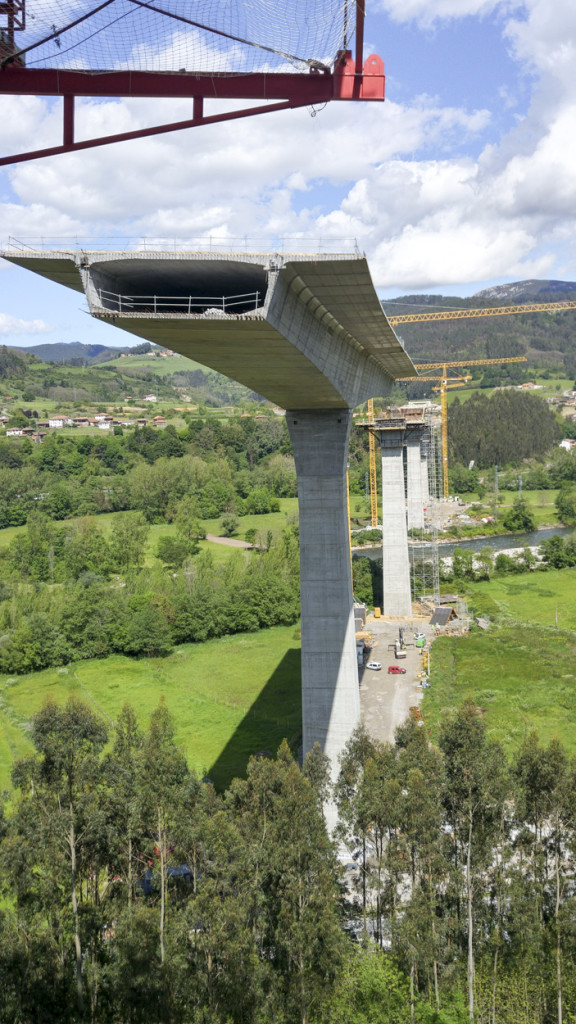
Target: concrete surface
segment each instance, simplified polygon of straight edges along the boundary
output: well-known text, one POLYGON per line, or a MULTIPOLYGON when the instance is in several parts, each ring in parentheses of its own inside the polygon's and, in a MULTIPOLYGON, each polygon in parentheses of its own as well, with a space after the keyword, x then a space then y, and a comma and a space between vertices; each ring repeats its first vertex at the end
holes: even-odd
MULTIPOLYGON (((348 538, 346 472, 349 434, 352 420, 350 411, 298 411, 286 413, 286 420, 292 441, 298 481, 300 558, 303 751, 307 752, 317 741, 330 758, 334 778, 339 768, 338 757, 359 720, 358 674, 348 538)), ((335 811, 327 810, 328 824, 336 824, 335 811)))
POLYGON ((407 502, 407 530, 414 529, 422 530, 424 526, 424 498, 422 486, 423 480, 421 449, 421 444, 423 432, 413 430, 406 436, 406 480, 407 502))
MULTIPOLYGON (((395 378, 414 375, 414 366, 384 314, 364 257, 350 254, 306 256, 246 253, 102 252, 4 253, 6 258, 49 279, 85 292, 91 315, 114 326, 171 349, 240 382, 288 411, 285 418, 293 441, 299 494, 302 634, 303 752, 319 741, 337 771, 339 754, 359 720, 358 677, 354 634, 345 475, 352 409, 367 399, 388 394, 395 378), (230 313, 228 299, 253 296, 241 312, 230 313)), ((386 509, 399 502, 391 544, 402 557, 402 592, 388 613, 411 611, 402 451, 400 447, 400 487, 383 495, 386 509)))
POLYGON ((361 670, 360 695, 361 721, 374 738, 383 742, 393 742, 395 729, 407 718, 410 706, 419 705, 424 691, 417 685, 417 675, 422 669, 422 655, 415 646, 408 646, 406 659, 396 661, 393 650, 387 648, 398 636, 398 630, 400 626, 405 628, 404 636, 408 644, 414 644, 413 633, 421 631, 427 635, 427 645, 435 634, 427 620, 411 616, 391 621, 369 617, 365 629, 373 633, 376 645, 370 653, 369 659, 382 662, 381 671, 361 670), (396 664, 407 669, 406 674, 388 675, 388 666, 396 664))
POLYGON ((373 285, 366 258, 354 255, 330 256, 324 254, 302 257, 297 255, 151 252, 3 252, 4 258, 49 279, 85 293, 91 315, 146 340, 167 347, 240 382, 285 409, 354 408, 369 398, 387 394, 395 377, 414 375, 413 364, 386 318, 373 285), (169 311, 162 298, 213 296, 213 305, 200 312, 169 311), (240 314, 222 311, 222 296, 259 292, 261 304, 240 314), (113 294, 150 299, 151 308, 143 311, 113 308, 100 289, 113 294), (161 311, 153 312, 152 299, 161 311))
POLYGON ((405 430, 388 429, 379 433, 381 447, 382 469, 382 516, 383 538, 383 604, 382 611, 385 616, 410 616, 412 610, 407 527, 403 452, 405 441, 405 430))

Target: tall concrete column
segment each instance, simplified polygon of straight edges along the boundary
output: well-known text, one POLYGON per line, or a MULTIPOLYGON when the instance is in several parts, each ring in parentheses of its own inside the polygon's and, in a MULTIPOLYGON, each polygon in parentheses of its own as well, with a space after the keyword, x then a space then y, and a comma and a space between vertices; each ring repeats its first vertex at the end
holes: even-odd
POLYGON ((428 445, 425 444, 421 446, 421 474, 422 480, 421 485, 422 491, 423 505, 428 505, 430 496, 429 479, 429 458, 428 445))
MULTIPOLYGON (((286 420, 292 442, 298 480, 301 604, 303 735, 304 754, 317 742, 330 758, 334 777, 338 769, 338 758, 360 718, 360 708, 347 515, 346 472, 352 413, 346 409, 329 410, 299 410, 286 412, 286 420)), ((328 824, 335 825, 335 816, 328 807, 328 824)))
POLYGON ((420 435, 413 435, 407 437, 406 448, 407 459, 406 468, 407 510, 407 529, 418 529, 422 530, 424 525, 423 512, 422 477, 420 446, 420 435))
POLYGON ((410 566, 409 562, 403 458, 404 429, 388 429, 381 432, 382 478, 383 571, 383 615, 388 616, 409 616, 411 612, 410 566))

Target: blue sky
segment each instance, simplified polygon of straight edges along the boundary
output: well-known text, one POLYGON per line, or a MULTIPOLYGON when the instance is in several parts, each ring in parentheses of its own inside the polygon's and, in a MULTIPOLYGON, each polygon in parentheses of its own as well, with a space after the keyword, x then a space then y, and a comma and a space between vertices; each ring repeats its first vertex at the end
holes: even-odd
MULTIPOLYGON (((374 281, 383 298, 419 291, 467 296, 489 285, 532 277, 576 280, 576 173, 576 4, 568 0, 367 0, 366 50, 383 56, 387 76, 386 104, 332 104, 312 117, 303 109, 20 165, 0 171, 0 239, 79 236, 263 238, 298 234, 310 239, 356 240, 369 259, 374 281)), ((81 296, 0 261, 0 342, 15 345, 76 340, 113 345, 133 344, 136 339, 88 318, 81 296)), ((188 102, 111 101, 81 104, 78 132, 89 135, 191 116, 188 102)), ((55 142, 60 118, 58 104, 32 98, 3 98, 3 153, 55 142)))

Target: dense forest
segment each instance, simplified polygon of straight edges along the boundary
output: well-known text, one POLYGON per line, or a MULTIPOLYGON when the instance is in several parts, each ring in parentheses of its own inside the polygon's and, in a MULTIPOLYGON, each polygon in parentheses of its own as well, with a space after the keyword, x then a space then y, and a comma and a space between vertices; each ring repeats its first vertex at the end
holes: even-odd
POLYGON ((346 747, 333 793, 341 820, 336 844, 326 835, 321 804, 330 796, 326 757, 315 747, 300 770, 285 742, 275 758, 252 758, 245 779, 236 779, 222 795, 192 773, 174 741, 171 717, 161 701, 143 735, 127 705, 113 728, 84 704, 72 698, 64 708, 49 702, 31 720, 31 736, 37 753, 13 766, 14 795, 0 820, 1 907, 0 1020, 4 1024, 307 1024, 464 1024, 562 1024, 576 1013, 574 886, 576 838, 576 766, 557 741, 544 748, 531 733, 508 761, 501 747, 487 736, 482 710, 468 702, 443 722, 437 747, 413 718, 398 730, 395 745, 377 744, 360 728, 346 747), (344 871, 335 853, 343 841, 353 854, 344 871))
POLYGON ((181 435, 169 427, 159 432, 147 428, 122 436, 106 438, 50 436, 39 446, 24 439, 0 441, 1 483, 0 521, 5 525, 28 525, 3 551, 0 560, 0 618, 1 624, 0 671, 17 673, 118 652, 134 655, 164 655, 173 645, 295 621, 299 613, 298 545, 297 526, 288 526, 274 542, 265 535, 253 552, 239 553, 223 566, 215 566, 209 553, 198 554, 198 540, 204 536, 202 520, 220 517, 233 531, 238 513, 266 514, 278 507, 278 497, 297 493, 292 456, 284 451, 287 441, 284 422, 274 418, 220 421, 193 421, 181 435), (157 569, 142 567, 150 523, 170 523, 174 531, 157 543, 157 569), (133 510, 115 520, 110 530, 104 532, 93 512, 133 510))
POLYGON ((544 455, 560 437, 560 427, 553 411, 538 395, 507 389, 489 396, 476 392, 464 403, 457 396, 449 408, 448 429, 450 450, 453 458, 463 465, 473 460, 480 470, 496 465, 501 466, 544 455))
POLYGON ((262 502, 262 491, 267 492, 266 505, 275 497, 295 496, 296 478, 285 421, 276 417, 236 417, 225 421, 191 418, 186 430, 178 432, 170 423, 162 431, 147 427, 110 437, 48 435, 40 446, 27 439, 8 438, 0 440, 0 528, 25 524, 29 514, 35 508, 55 520, 76 516, 131 509, 141 511, 150 523, 171 519, 171 509, 183 496, 192 495, 197 499, 200 518, 215 518, 225 510, 241 514, 255 503, 262 502))
MULTIPOLYGON (((550 366, 561 367, 567 376, 574 378, 576 374, 576 309, 560 312, 515 314, 507 316, 484 317, 455 321, 450 320, 415 324, 402 324, 396 328, 416 362, 493 358, 525 355, 531 366, 545 367, 550 366)), ((406 295, 382 302, 385 311, 389 316, 432 310, 481 308, 528 303, 545 303, 576 299, 576 284, 571 282, 523 282, 493 290, 491 294, 464 298, 436 295, 406 295)))

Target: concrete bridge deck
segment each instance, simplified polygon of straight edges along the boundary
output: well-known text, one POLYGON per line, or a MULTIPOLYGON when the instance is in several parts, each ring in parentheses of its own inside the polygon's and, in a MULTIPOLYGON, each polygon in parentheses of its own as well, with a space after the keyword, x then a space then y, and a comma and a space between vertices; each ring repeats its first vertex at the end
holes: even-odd
MULTIPOLYGON (((340 754, 360 718, 360 707, 348 535, 346 472, 352 409, 367 399, 387 394, 396 378, 414 375, 414 366, 384 314, 364 257, 351 255, 220 254, 156 252, 29 252, 4 254, 9 261, 85 294, 92 316, 189 357, 240 382, 285 409, 296 462, 300 516, 303 721, 303 745, 305 753, 317 741, 330 758, 335 775, 340 754)), ((326 815, 331 826, 336 822, 333 807, 326 815)))

